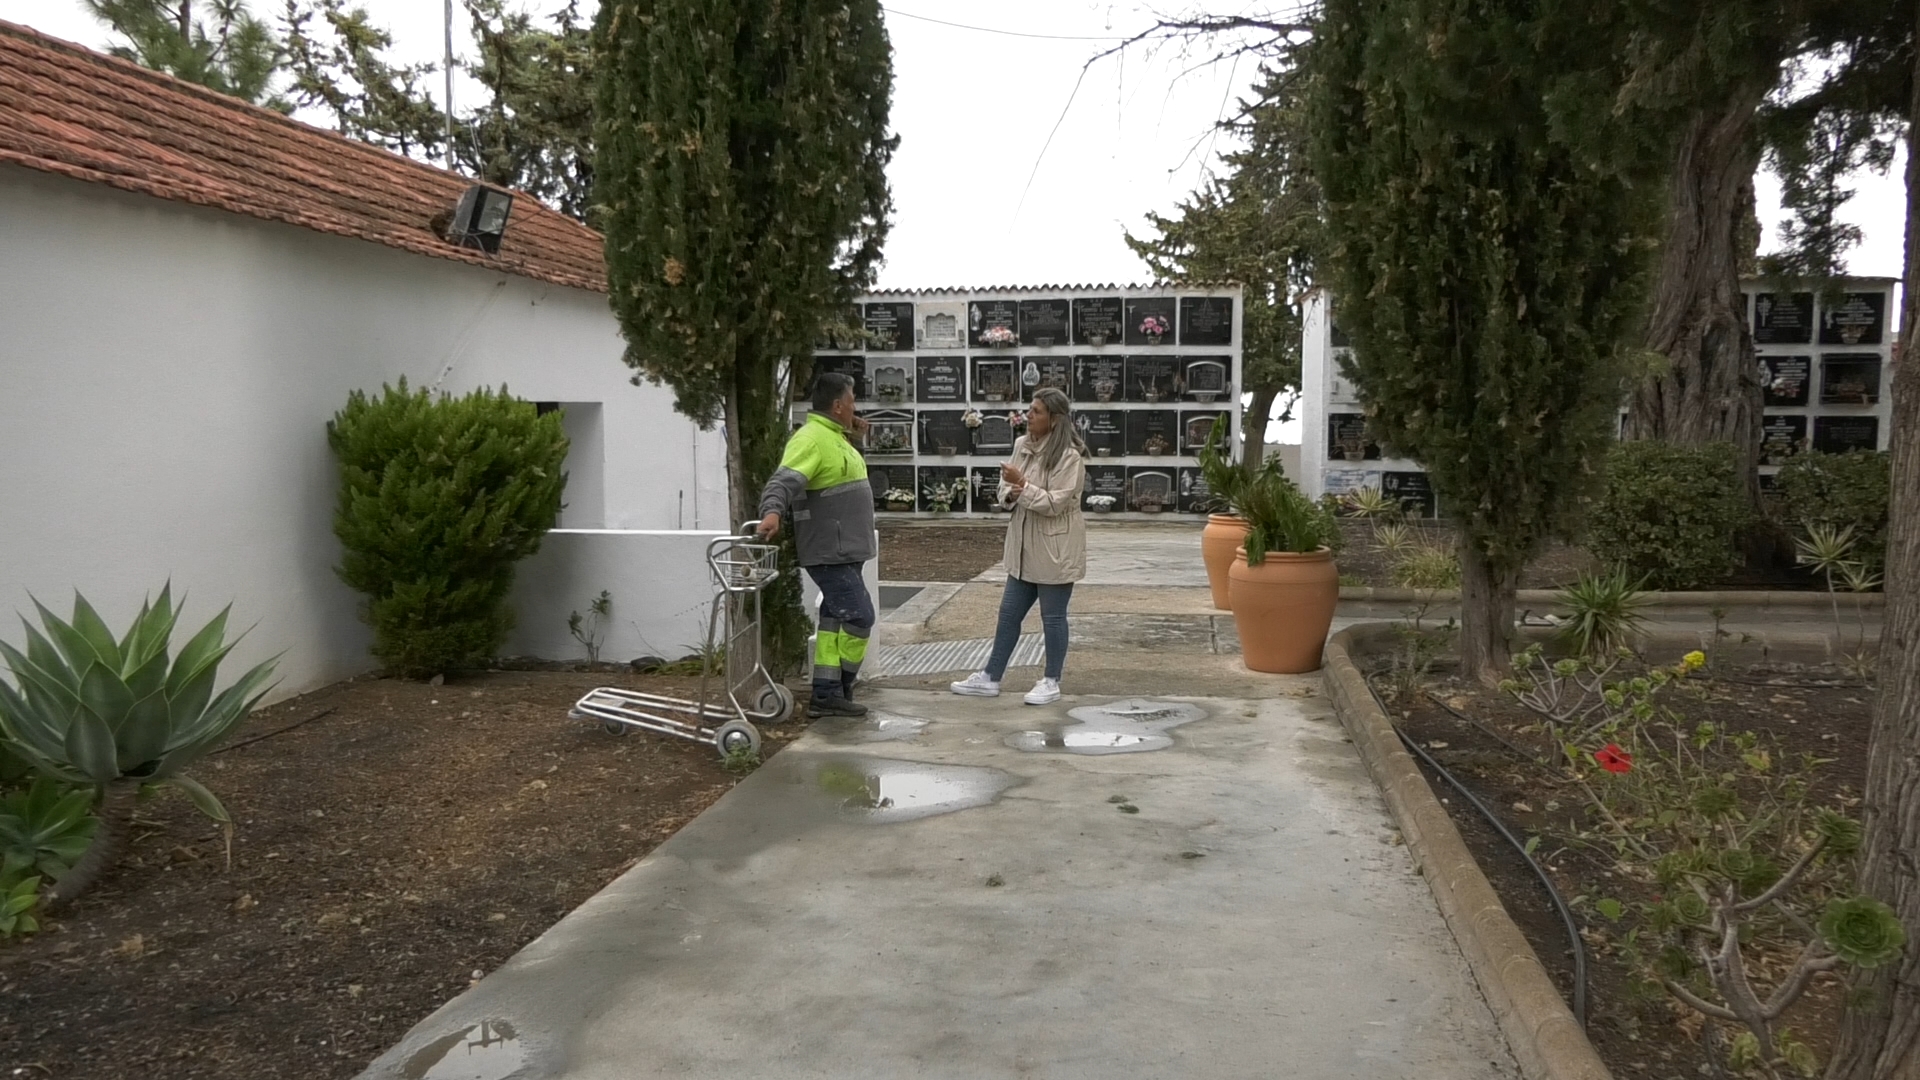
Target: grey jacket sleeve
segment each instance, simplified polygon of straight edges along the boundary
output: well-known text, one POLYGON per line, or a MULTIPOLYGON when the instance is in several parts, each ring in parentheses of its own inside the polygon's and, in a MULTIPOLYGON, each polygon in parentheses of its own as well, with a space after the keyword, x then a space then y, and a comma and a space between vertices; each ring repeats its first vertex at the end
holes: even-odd
POLYGON ((783 519, 790 518, 792 505, 804 497, 807 484, 807 476, 793 469, 781 467, 770 477, 762 493, 759 504, 759 513, 764 517, 767 513, 778 512, 783 519))

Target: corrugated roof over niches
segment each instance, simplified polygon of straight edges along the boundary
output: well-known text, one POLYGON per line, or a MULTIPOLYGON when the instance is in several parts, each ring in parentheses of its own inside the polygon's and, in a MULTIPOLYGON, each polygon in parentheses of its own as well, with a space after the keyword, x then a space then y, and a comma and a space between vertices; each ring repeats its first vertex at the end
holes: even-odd
POLYGON ((12 23, 0 21, 0 162, 157 197, 370 241, 427 256, 458 261, 570 287, 606 291, 601 235, 523 194, 516 194, 505 239, 497 257, 454 246, 436 234, 430 222, 437 213, 450 212, 469 179, 12 23))

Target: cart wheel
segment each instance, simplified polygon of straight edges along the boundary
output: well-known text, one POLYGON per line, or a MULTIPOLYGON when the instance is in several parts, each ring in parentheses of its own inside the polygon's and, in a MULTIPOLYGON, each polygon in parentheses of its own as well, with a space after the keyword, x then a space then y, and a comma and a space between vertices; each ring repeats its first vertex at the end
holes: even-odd
POLYGON ((753 717, 765 724, 780 724, 792 718, 795 702, 792 692, 783 685, 774 684, 763 690, 753 717))
POLYGON ((623 737, 631 733, 631 727, 624 723, 612 720, 604 720, 601 725, 604 731, 611 735, 623 737))
POLYGON ((717 750, 723 758, 740 749, 746 749, 756 754, 760 751, 761 736, 752 724, 743 720, 733 720, 722 724, 715 732, 714 742, 717 750))

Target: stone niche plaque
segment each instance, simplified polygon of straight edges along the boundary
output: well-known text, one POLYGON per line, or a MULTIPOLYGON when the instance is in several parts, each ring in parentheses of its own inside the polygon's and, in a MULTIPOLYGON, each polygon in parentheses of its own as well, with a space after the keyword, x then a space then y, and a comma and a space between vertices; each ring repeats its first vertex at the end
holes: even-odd
POLYGON ((1127 469, 1127 509, 1138 512, 1151 513, 1178 509, 1177 468, 1170 466, 1140 466, 1127 469))
POLYGON ((1126 452, 1131 455, 1152 456, 1178 456, 1181 450, 1178 413, 1173 410, 1133 410, 1125 412, 1126 452))
POLYGON ((968 327, 969 344, 974 347, 1004 347, 1013 345, 1018 339, 1018 304, 1012 300, 973 301, 969 305, 968 327), (1000 329, 1005 331, 1005 337, 999 334, 1000 329), (990 330, 997 331, 989 335, 990 330))
POLYGON ((964 357, 920 356, 916 358, 917 379, 916 400, 920 403, 929 404, 962 403, 966 401, 966 361, 964 357))
POLYGON ((970 400, 977 403, 1002 403, 1017 400, 1017 359, 1009 357, 977 356, 971 359, 972 378, 970 400))
POLYGON ((1804 448, 1807 435, 1807 417, 1800 415, 1771 415, 1763 417, 1759 463, 1763 465, 1781 465, 1804 448))
POLYGON ((1877 404, 1880 398, 1881 359, 1874 354, 1828 354, 1822 358, 1822 368, 1820 404, 1863 405, 1877 404))
POLYGON ((970 453, 972 432, 964 423, 964 410, 921 410, 917 418, 919 433, 918 450, 922 456, 947 456, 970 453))
POLYGON ((1016 436, 1007 413, 999 411, 983 412, 981 425, 973 430, 973 454, 986 456, 1007 456, 1012 450, 1016 436))
POLYGON ((1382 494, 1400 505, 1405 516, 1412 518, 1434 518, 1437 513, 1437 502, 1428 477, 1424 472, 1412 471, 1384 471, 1380 476, 1382 494))
POLYGON ((1105 403, 1125 400, 1125 380, 1124 359, 1119 356, 1075 356, 1073 360, 1073 401, 1088 403, 1105 403))
POLYGON ((870 425, 864 447, 867 458, 912 456, 914 452, 915 417, 912 411, 902 410, 876 409, 861 413, 870 425))
POLYGON ((1095 496, 1105 496, 1113 500, 1110 510, 1121 511, 1126 509, 1127 485, 1127 471, 1124 466, 1116 465, 1093 464, 1085 467, 1086 483, 1083 496, 1083 509, 1092 510, 1092 505, 1085 500, 1095 496))
POLYGON ((897 508, 888 504, 886 493, 891 490, 897 490, 907 493, 906 506, 897 509, 911 511, 918 503, 916 472, 914 465, 908 464, 870 463, 868 467, 868 475, 874 498, 876 510, 893 510, 897 508))
POLYGON ((1024 300, 1018 301, 1018 328, 1020 345, 1044 348, 1065 346, 1070 343, 1071 335, 1070 301, 1065 298, 1024 300))
POLYGON ((1755 296, 1754 305, 1753 334, 1756 344, 1808 344, 1812 338, 1814 300, 1812 292, 1789 293, 1760 293, 1755 296))
POLYGON ((1129 298, 1126 302, 1125 333, 1125 344, 1132 346, 1172 345, 1175 340, 1176 299, 1170 296, 1129 298), (1152 332, 1156 326, 1162 329, 1158 333, 1152 332))
POLYGON ((1212 494, 1201 469, 1193 466, 1183 466, 1178 469, 1178 508, 1181 513, 1200 514, 1224 512, 1224 507, 1212 494))
POLYGON ((998 500, 998 487, 1001 477, 999 465, 987 466, 972 466, 969 477, 973 512, 990 512, 1011 513, 1012 505, 1002 505, 998 500))
MULTIPOLYGON (((845 375, 853 380, 856 401, 869 401, 871 389, 867 375, 867 362, 865 356, 853 355, 816 355, 813 360, 813 374, 816 379, 820 374, 833 373, 845 375)), ((811 397, 811 384, 800 394, 803 400, 811 397)))
POLYGON ((914 324, 914 305, 910 302, 876 302, 864 304, 864 324, 868 337, 867 350, 872 351, 909 351, 913 348, 911 328, 914 324))
POLYGON ((964 349, 967 345, 967 334, 966 330, 967 306, 960 302, 919 303, 915 311, 915 347, 919 349, 964 349))
POLYGON ((1888 294, 1884 292, 1843 293, 1838 303, 1822 304, 1819 337, 1820 344, 1852 345, 1877 344, 1882 342, 1888 294))
POLYGON ((1062 356, 1026 356, 1019 359, 1019 383, 1018 394, 1021 400, 1028 401, 1040 389, 1050 387, 1061 389, 1072 401, 1073 393, 1072 364, 1070 358, 1062 356))
POLYGON ((913 401, 914 368, 911 360, 896 358, 873 358, 868 365, 873 400, 882 404, 899 404, 913 401))
POLYGON ((1769 356, 1761 358, 1765 373, 1764 405, 1771 407, 1796 407, 1808 404, 1812 357, 1804 355, 1789 356, 1769 356))
POLYGON ((1208 403, 1231 396, 1231 357, 1227 356, 1188 357, 1182 361, 1181 387, 1186 397, 1202 403, 1208 403))
POLYGON ((1223 411, 1204 411, 1184 410, 1180 412, 1181 449, 1184 454, 1194 455, 1200 452, 1217 423, 1223 426, 1218 442, 1224 456, 1233 457, 1233 443, 1230 437, 1230 413, 1223 411))
POLYGON ((1326 471, 1323 475, 1323 488, 1326 494, 1341 498, 1367 488, 1377 491, 1382 488, 1382 472, 1377 470, 1365 470, 1340 469, 1326 471))
POLYGON ((1073 343, 1080 346, 1097 347, 1120 344, 1124 341, 1123 304, 1120 297, 1097 297, 1072 299, 1073 343))
POLYGON ((1812 449, 1825 453, 1844 453, 1855 450, 1877 451, 1879 447, 1878 416, 1823 416, 1814 418, 1812 442, 1812 449))
POLYGON ((1073 421, 1087 444, 1091 457, 1096 459, 1121 457, 1126 451, 1125 426, 1125 413, 1119 410, 1106 409, 1074 410, 1073 421))
POLYGON ((1174 401, 1178 393, 1180 363, 1176 358, 1156 355, 1129 355, 1125 362, 1126 388, 1125 400, 1150 403, 1174 401))
POLYGON ((1224 346, 1232 344, 1233 301, 1231 297, 1181 297, 1179 303, 1179 343, 1183 346, 1224 346))
POLYGON ((1330 413, 1327 418, 1328 442, 1327 461, 1366 461, 1379 460, 1382 456, 1381 448, 1368 434, 1364 413, 1330 413))
POLYGON ((956 513, 967 512, 970 507, 970 493, 969 470, 967 466, 923 465, 918 467, 918 482, 919 508, 923 511, 935 511, 936 488, 945 490, 951 498, 946 509, 956 513))

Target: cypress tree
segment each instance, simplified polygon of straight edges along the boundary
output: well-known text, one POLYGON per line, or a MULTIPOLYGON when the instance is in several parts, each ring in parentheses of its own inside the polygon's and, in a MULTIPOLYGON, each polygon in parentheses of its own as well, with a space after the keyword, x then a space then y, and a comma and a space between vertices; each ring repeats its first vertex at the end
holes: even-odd
POLYGON ((1625 367, 1623 341, 1637 330, 1655 207, 1640 173, 1652 154, 1613 113, 1618 34, 1606 9, 1572 1, 1529 3, 1518 0, 1329 0, 1311 55, 1315 71, 1314 162, 1329 209, 1328 278, 1339 322, 1354 342, 1351 376, 1383 441, 1426 465, 1443 511, 1458 522, 1463 573, 1461 655, 1466 672, 1487 681, 1507 666, 1519 570, 1547 537, 1565 528, 1612 433, 1625 367))
MULTIPOLYGON (((595 25, 597 197, 603 209, 611 302, 628 343, 625 359, 641 378, 671 386, 679 410, 703 425, 725 421, 731 522, 746 521, 779 459, 789 427, 786 378, 808 371, 814 333, 873 279, 891 207, 884 171, 898 140, 886 134, 891 88, 890 50, 877 0, 619 0, 601 6, 595 25)), ((773 655, 790 663, 805 643, 796 574, 783 575, 768 628, 773 655)))

